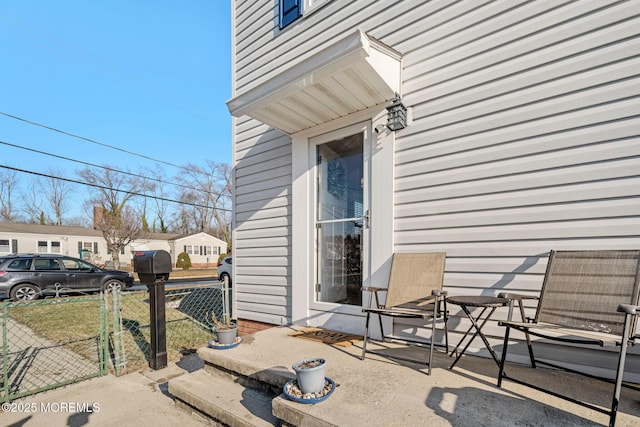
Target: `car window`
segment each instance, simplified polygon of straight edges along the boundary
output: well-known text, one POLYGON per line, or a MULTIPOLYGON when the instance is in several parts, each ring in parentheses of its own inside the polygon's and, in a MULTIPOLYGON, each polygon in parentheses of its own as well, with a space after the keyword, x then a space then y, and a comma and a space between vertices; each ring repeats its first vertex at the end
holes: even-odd
POLYGON ((61 270, 61 267, 57 259, 35 259, 34 262, 34 266, 36 270, 61 270))
POLYGON ((8 269, 17 270, 30 270, 32 261, 31 259, 16 259, 12 261, 11 262, 7 267, 8 269))
POLYGON ((232 265, 232 258, 228 258, 224 260, 225 262, 226 263, 230 265, 232 265))
POLYGON ((73 260, 69 259, 63 259, 62 262, 65 268, 65 270, 79 270, 80 268, 77 262, 73 260))
POLYGON ((92 266, 86 263, 79 260, 69 259, 62 259, 62 262, 66 270, 81 271, 88 271, 92 269, 92 266))

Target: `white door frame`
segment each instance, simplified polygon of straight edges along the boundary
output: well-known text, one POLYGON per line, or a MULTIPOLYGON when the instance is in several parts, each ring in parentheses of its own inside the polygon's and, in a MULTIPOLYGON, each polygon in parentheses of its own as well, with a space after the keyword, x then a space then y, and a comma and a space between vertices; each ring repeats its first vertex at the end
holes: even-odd
POLYGON ((326 134, 329 140, 359 132, 364 132, 365 182, 365 198, 369 197, 369 247, 363 249, 363 286, 377 286, 386 287, 390 268, 390 261, 394 250, 393 243, 394 133, 387 130, 377 133, 371 130, 386 121, 386 110, 382 107, 374 107, 355 114, 292 135, 292 240, 291 244, 292 286, 292 322, 297 325, 322 327, 348 332, 362 332, 363 323, 361 307, 315 302, 312 286, 315 281, 315 193, 315 155, 316 145, 310 139, 326 134))

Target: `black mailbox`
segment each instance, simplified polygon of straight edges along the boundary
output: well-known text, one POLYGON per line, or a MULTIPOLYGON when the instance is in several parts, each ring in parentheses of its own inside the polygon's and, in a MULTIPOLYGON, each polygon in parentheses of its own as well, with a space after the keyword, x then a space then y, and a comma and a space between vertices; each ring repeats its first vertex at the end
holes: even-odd
POLYGON ((151 368, 155 370, 167 367, 166 336, 165 295, 165 282, 169 280, 169 275, 172 269, 171 264, 171 256, 167 251, 161 250, 155 250, 153 251, 135 251, 133 259, 134 270, 138 275, 140 282, 147 285, 149 289, 151 343, 149 363, 151 368))
POLYGON ((152 250, 148 251, 136 251, 133 258, 134 270, 137 273, 141 283, 148 285, 152 285, 158 283, 164 283, 169 279, 169 275, 172 270, 170 254, 166 251, 162 250, 152 250))

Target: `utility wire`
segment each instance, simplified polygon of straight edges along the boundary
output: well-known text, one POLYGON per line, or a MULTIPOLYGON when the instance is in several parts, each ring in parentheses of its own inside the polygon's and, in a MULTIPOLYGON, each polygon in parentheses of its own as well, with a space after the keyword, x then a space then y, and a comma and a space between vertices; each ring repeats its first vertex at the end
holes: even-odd
POLYGON ((73 159, 68 157, 57 155, 34 149, 14 144, 4 141, 0 141, 1 144, 20 149, 52 157, 77 163, 92 167, 104 169, 124 174, 130 175, 147 180, 158 182, 163 184, 167 184, 195 191, 203 191, 202 189, 174 183, 151 177, 141 175, 109 167, 73 159))
POLYGON ((13 167, 6 165, 0 164, 0 168, 3 168, 15 171, 39 176, 48 178, 52 178, 68 182, 106 190, 119 192, 141 197, 150 198, 173 203, 208 209, 216 209, 221 211, 232 212, 229 209, 213 207, 199 204, 175 200, 162 197, 152 196, 142 193, 127 191, 105 186, 85 182, 41 173, 13 167))
MULTIPOLYGON (((133 152, 117 147, 113 146, 88 138, 65 131, 42 124, 4 112, 0 111, 0 114, 10 118, 24 122, 29 124, 47 129, 68 136, 89 142, 98 145, 109 148, 131 155, 171 166, 183 170, 194 172, 189 169, 172 163, 160 160, 141 154, 133 152)), ((205 173, 203 174, 211 176, 205 173)))

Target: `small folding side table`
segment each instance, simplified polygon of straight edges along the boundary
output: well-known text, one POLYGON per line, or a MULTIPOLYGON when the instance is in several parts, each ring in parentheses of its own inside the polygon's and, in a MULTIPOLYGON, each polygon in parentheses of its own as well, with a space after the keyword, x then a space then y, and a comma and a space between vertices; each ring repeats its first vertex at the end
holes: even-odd
POLYGON ((471 322, 471 325, 454 349, 450 353, 450 358, 456 352, 456 358, 448 369, 453 369, 453 368, 475 338, 479 335, 499 368, 500 362, 496 354, 488 340, 482 332, 482 328, 491 317, 497 308, 509 305, 510 299, 502 297, 484 296, 452 296, 447 298, 448 303, 460 306, 471 322), (468 307, 481 307, 482 310, 478 316, 474 318, 468 307), (475 329, 474 334, 458 354, 458 349, 473 329, 475 329), (483 318, 485 312, 490 309, 489 313, 483 318))

